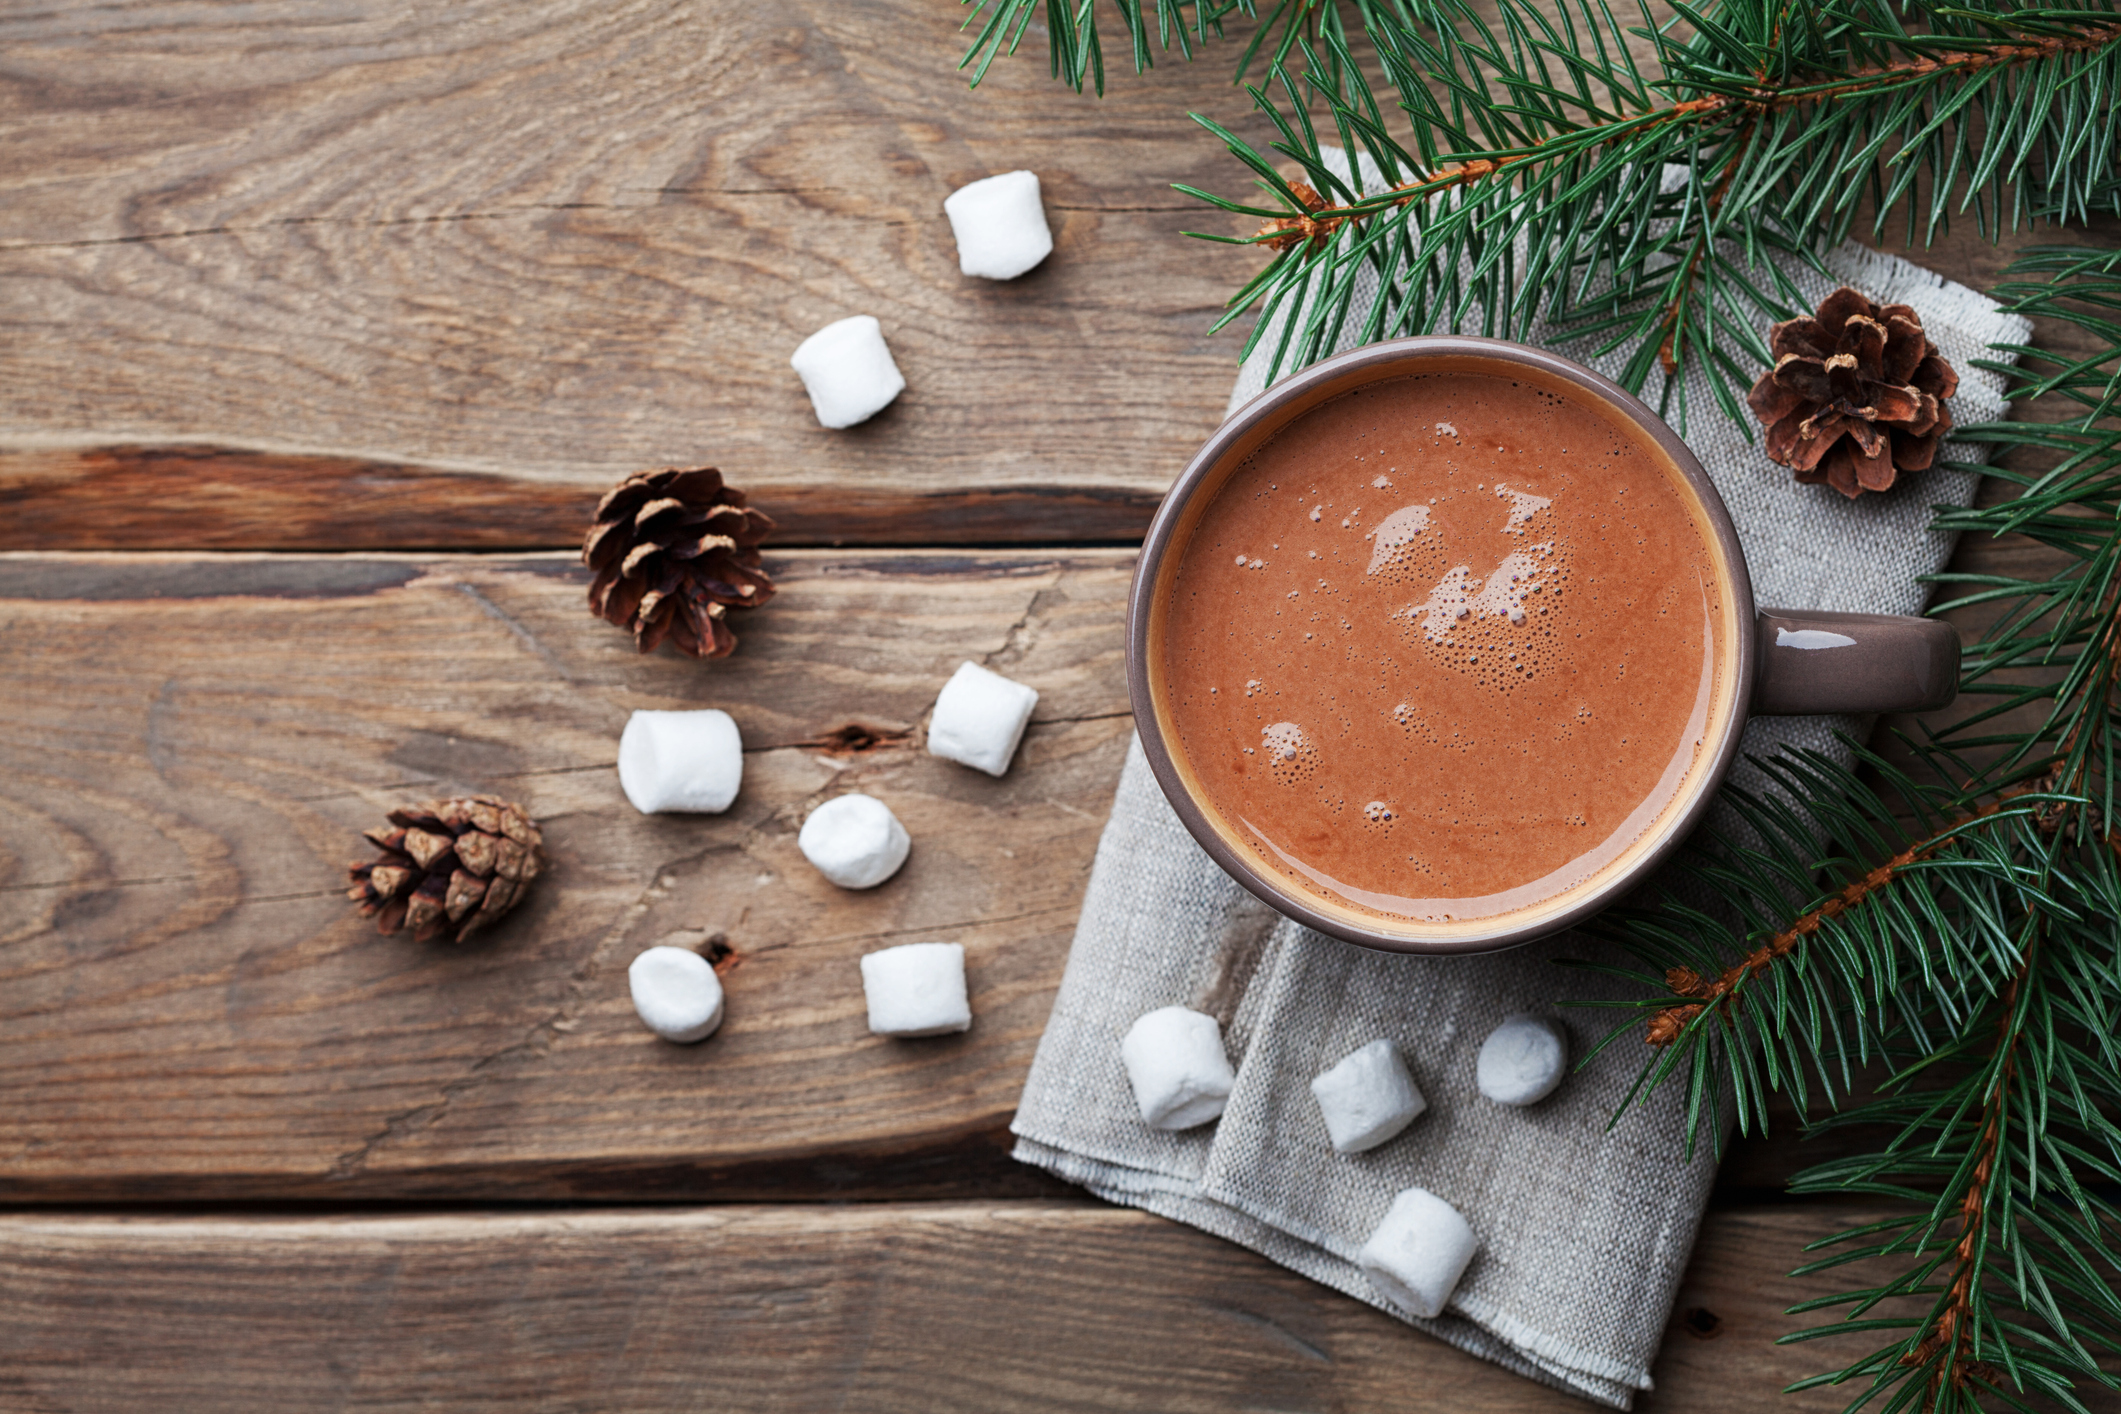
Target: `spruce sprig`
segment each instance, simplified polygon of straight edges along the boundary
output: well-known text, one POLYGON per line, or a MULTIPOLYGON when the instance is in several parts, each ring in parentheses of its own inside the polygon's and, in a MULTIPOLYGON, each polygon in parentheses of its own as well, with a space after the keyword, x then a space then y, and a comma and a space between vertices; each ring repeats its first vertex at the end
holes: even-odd
MULTIPOLYGON (((1538 319, 1630 351, 1620 380, 1639 393, 1661 373, 1663 410, 1684 424, 1682 367, 1698 364, 1719 407, 1738 420, 1746 370, 1766 360, 1758 329, 1793 312, 1794 289, 1762 256, 1773 250, 1811 260, 1849 235, 1868 197, 1877 233, 1896 220, 1926 242, 1966 210, 1992 235, 2037 213, 2063 220, 2121 207, 2115 157, 2121 116, 2121 11, 2107 0, 2043 6, 1927 0, 1672 0, 1661 23, 1644 3, 1618 14, 1607 0, 1278 0, 1112 0, 1138 69, 1154 61, 1150 37, 1189 56, 1234 17, 1257 21, 1238 73, 1261 61, 1262 78, 1247 90, 1277 136, 1262 149, 1206 114, 1193 117, 1251 171, 1261 196, 1241 201, 1182 185, 1179 190, 1261 225, 1251 235, 1204 238, 1266 248, 1271 261, 1235 293, 1218 327, 1258 310, 1245 351, 1271 335, 1268 378, 1352 343, 1447 329, 1520 337, 1538 319), (1349 181, 1323 151, 1330 144, 1358 157, 1368 180, 1349 181)), ((1105 81, 1094 0, 1045 0, 1053 72, 1076 87, 1105 81)), ((981 29, 965 60, 978 74, 1025 35, 1036 0, 968 0, 981 29)))
MULTIPOLYGON (((1660 370, 1673 396, 1680 367, 1697 360, 1720 407, 1739 420, 1745 370, 1765 360, 1758 329, 1791 312, 1792 294, 1761 257, 1776 250, 1811 259, 1848 236, 1868 196, 1879 233, 1897 218, 1926 241, 1969 207, 1987 233, 2020 223, 2034 208, 2080 218, 2097 198, 2112 202, 2121 68, 2121 14, 2108 4, 2053 7, 1848 0, 1730 0, 1697 7, 1674 2, 1674 21, 1625 26, 1602 0, 1492 0, 1493 21, 1465 0, 1359 0, 1364 32, 1401 112, 1393 122, 1351 51, 1332 33, 1301 41, 1249 91, 1279 136, 1263 151, 1207 118, 1197 119, 1255 174, 1264 203, 1192 192, 1224 210, 1263 221, 1252 236, 1210 238, 1268 247, 1272 262, 1236 295, 1224 317, 1292 310, 1275 368, 1311 363, 1341 344, 1450 328, 1521 337, 1538 318, 1630 351, 1620 380, 1639 393, 1660 370), (1328 143, 1368 159, 1377 174, 1358 194, 1326 158, 1328 143), (1382 293, 1361 318, 1357 286, 1374 280, 1382 293), (1637 63, 1628 41, 1648 46, 1653 63, 1637 63), (1276 157, 1300 169, 1301 181, 1281 176, 1276 157)), ((1260 317, 1253 340, 1275 325, 1260 317)))
MULTIPOLYGON (((2017 488, 2000 506, 1939 510, 1940 530, 2031 537, 2066 564, 2043 579, 1939 574, 1952 608, 1980 606, 1999 617, 1965 657, 1962 688, 1977 710, 1903 743, 1909 768, 1851 744, 1860 770, 1801 752, 1761 761, 1765 792, 1729 792, 1741 828, 1697 836, 1687 852, 1695 897, 1602 916, 1642 997, 1600 1047, 1651 1042, 1632 1097, 1684 1086, 1688 1145, 1766 1126, 1768 1096, 1783 1092, 1821 1128, 1867 1126, 1882 1146, 1802 1173, 1795 1191, 1892 1198, 1907 1211, 1820 1242, 1808 1275, 1869 1258, 1898 1274, 1797 1308, 1839 1315, 1787 1339, 1864 1338, 1872 1353, 1804 1384, 1849 1385, 1854 1409, 1955 1411, 2041 1399, 2088 1413, 2087 1393, 2121 1387, 2098 1363, 2121 1354, 2121 828, 2115 794, 2121 588, 2121 253, 2045 247, 2022 253, 1996 292, 2020 311, 2074 323, 2101 352, 2073 362, 2011 345, 2013 394, 2074 403, 2071 422, 1962 426, 1954 439, 2043 452, 2046 471, 1982 468, 2017 488), (1882 1074, 1866 1103, 1847 1103, 1861 1077, 1882 1074)), ((1250 95, 1277 135, 1264 149, 1195 114, 1253 174, 1263 197, 1249 203, 1180 188, 1261 225, 1251 236, 1207 238, 1267 248, 1272 259, 1234 295, 1222 324, 1258 310, 1246 350, 1271 337, 1269 377, 1353 343, 1449 328, 1520 337, 1536 318, 1629 351, 1623 380, 1640 392, 1661 374, 1668 414, 1694 364, 1727 414, 1767 355, 1759 331, 1799 299, 1770 252, 1813 263, 1853 230, 1862 208, 1926 241, 1970 209, 1984 233, 2121 209, 2121 9, 2110 3, 2042 6, 1886 0, 1676 0, 1662 23, 1645 7, 1624 24, 1604 0, 1288 0, 1271 8, 1227 1, 1115 1, 1139 70, 1152 61, 1148 25, 1188 57, 1233 15, 1259 20, 1237 70, 1265 61, 1250 95)), ((1105 82, 1092 0, 1047 0, 1055 74, 1078 87, 1105 82)), ((1034 0, 968 0, 987 21, 966 62, 985 66, 1024 36, 1034 0)))
POLYGON ((2020 309, 2067 321, 2097 338, 2101 356, 2072 362, 2016 344, 2013 395, 2058 394, 2081 412, 2062 426, 1997 421, 1959 429, 1964 441, 2043 448, 2055 464, 2039 473, 1987 468, 2018 488, 2001 505, 1940 511, 1935 525, 1961 533, 2025 535, 2059 553, 2066 567, 2041 579, 1947 573, 1934 578, 1954 592, 1937 610, 1984 605, 1999 617, 1964 657, 1962 687, 1978 710, 1903 743, 1911 768, 1858 748, 1859 774, 1815 753, 1759 760, 1769 792, 1727 792, 1741 825, 1691 842, 1686 875, 1714 895, 1714 910, 1683 903, 1604 914, 1598 928, 1633 957, 1642 997, 1599 1049, 1636 1037, 1651 1044, 1634 1093, 1680 1082, 1688 1093, 1689 1140, 1721 1141, 1727 1099, 1741 1132, 1766 1125, 1768 1094, 1786 1093, 1818 1130, 1856 1126, 1884 1135, 1880 1149, 1813 1167, 1793 1181, 1793 1192, 1878 1196, 1915 1204, 1909 1213, 1827 1238, 1805 1275, 1872 1258, 1898 1264, 1897 1276, 1795 1308, 1840 1311, 1837 1320, 1786 1339, 1887 1334, 1889 1343, 1804 1385, 1853 1383, 1855 1408, 1973 1410, 1986 1397, 2020 1408, 2032 1396, 2084 1411, 2084 1391, 2121 1388, 2097 1363, 2121 1352, 2121 831, 2114 795, 2121 643, 2121 431, 2110 417, 2121 344, 2110 313, 2121 294, 2121 253, 2038 247, 2022 253, 1999 286, 2020 309), (1872 1100, 1837 1111, 1862 1071, 1882 1072, 1872 1100))

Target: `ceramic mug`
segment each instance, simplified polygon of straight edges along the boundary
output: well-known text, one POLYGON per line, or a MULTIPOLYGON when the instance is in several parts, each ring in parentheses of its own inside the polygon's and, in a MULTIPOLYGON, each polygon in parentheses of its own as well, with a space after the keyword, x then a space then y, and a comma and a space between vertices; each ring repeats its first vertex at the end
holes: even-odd
POLYGON ((1211 436, 1182 473, 1151 524, 1132 584, 1128 622, 1128 678, 1134 716, 1148 763, 1186 828, 1226 872, 1278 911, 1310 927, 1363 946, 1404 953, 1477 953, 1512 947, 1577 923, 1626 893, 1679 844, 1705 813, 1734 756, 1749 715, 1840 714, 1930 710, 1948 704, 1956 694, 1960 648, 1957 632, 1945 622, 1909 616, 1756 609, 1742 547, 1716 488, 1689 449, 1647 405, 1608 379, 1552 353, 1505 341, 1459 336, 1427 336, 1374 344, 1328 359, 1281 382, 1240 409, 1211 436), (1472 919, 1436 921, 1380 917, 1298 889, 1271 870, 1211 802, 1176 742, 1163 640, 1174 579, 1206 507, 1249 457, 1282 429, 1312 409, 1370 383, 1424 372, 1477 372, 1524 380, 1596 408, 1636 433, 1668 461, 1708 550, 1722 611, 1715 702, 1689 782, 1635 840, 1583 881, 1513 912, 1472 919))

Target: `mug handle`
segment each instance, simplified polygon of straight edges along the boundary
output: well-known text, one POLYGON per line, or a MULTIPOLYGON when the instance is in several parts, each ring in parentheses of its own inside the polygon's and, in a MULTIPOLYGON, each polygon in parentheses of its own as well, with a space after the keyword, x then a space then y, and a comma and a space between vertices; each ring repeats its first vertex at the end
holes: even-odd
POLYGON ((1762 608, 1757 615, 1757 660, 1751 708, 1755 715, 1863 714, 1931 710, 1948 705, 1956 696, 1961 650, 1957 629, 1943 620, 1895 615, 1762 608))

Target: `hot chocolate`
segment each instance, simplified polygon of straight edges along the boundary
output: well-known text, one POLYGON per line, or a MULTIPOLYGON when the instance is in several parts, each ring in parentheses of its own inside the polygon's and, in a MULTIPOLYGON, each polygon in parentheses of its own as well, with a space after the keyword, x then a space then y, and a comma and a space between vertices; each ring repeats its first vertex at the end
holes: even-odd
POLYGON ((1437 923, 1482 919, 1537 906, 1598 878, 1689 794, 1692 774, 1707 768, 1729 618, 1708 540, 1678 469, 1635 429, 1585 401, 1532 381, 1476 372, 1437 372, 1370 383, 1301 415, 1238 467, 1202 512, 1169 585, 1162 641, 1170 742, 1224 831, 1294 889, 1360 914, 1437 923))

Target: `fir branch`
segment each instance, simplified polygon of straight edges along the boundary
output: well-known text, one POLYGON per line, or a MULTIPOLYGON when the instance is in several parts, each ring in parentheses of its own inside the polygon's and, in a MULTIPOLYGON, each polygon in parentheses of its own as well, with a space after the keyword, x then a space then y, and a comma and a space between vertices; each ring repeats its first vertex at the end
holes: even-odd
POLYGON ((1971 1380, 1993 1387, 2000 1382, 2001 1371, 1976 1358, 1976 1287, 1990 1233, 1988 1222, 1994 1176, 2009 1108, 2018 1041, 2018 998, 2034 959, 2030 949, 2001 1000, 1993 1060, 1997 1071, 1970 1154, 1969 1180, 1957 1205, 1959 1236, 1952 1250, 1953 1267, 1938 1307, 1910 1348, 1900 1357, 1900 1366, 1930 1369, 1928 1406, 1937 1407, 1947 1383, 1963 1393, 1971 1380))
MULTIPOLYGON (((1088 81, 1101 97, 1105 87, 1103 47, 1095 0, 960 0, 972 9, 961 28, 980 27, 958 67, 974 69, 969 84, 976 88, 1001 53, 1015 53, 1038 11, 1045 10, 1051 74, 1081 93, 1088 81)), ((1153 12, 1159 50, 1167 54, 1175 44, 1185 60, 1193 59, 1195 46, 1223 36, 1225 20, 1234 15, 1246 19, 1259 19, 1258 0, 1191 0, 1192 19, 1186 18, 1187 0, 1111 0, 1111 7, 1127 37, 1134 71, 1140 73, 1154 66, 1149 20, 1153 12)), ((1339 15, 1321 0, 1270 0, 1266 16, 1241 55, 1236 70, 1239 81, 1263 49, 1270 54, 1269 63, 1282 64, 1300 34, 1317 31, 1319 10, 1327 10, 1326 22, 1337 27, 1339 15)))
POLYGON ((1769 251, 1811 260, 1847 234, 1868 188, 1880 229, 1898 214, 1931 235, 1948 225, 1955 184, 1987 229, 2026 217, 2026 200, 2076 212, 2115 168, 2121 125, 2105 95, 2121 87, 2121 17, 2110 4, 2041 8, 1832 0, 1797 8, 1779 0, 1733 0, 1685 13, 1692 29, 1624 28, 1598 0, 1564 0, 1553 19, 1533 0, 1497 0, 1493 26, 1465 0, 1360 0, 1364 33, 1407 124, 1403 136, 1378 116, 1387 110, 1351 53, 1327 41, 1297 43, 1250 92, 1281 138, 1263 149, 1196 115, 1260 180, 1267 206, 1194 192, 1224 210, 1261 219, 1251 236, 1209 237, 1271 251, 1272 263, 1237 294, 1222 322, 1258 310, 1246 353, 1271 336, 1269 374, 1322 357, 1340 343, 1450 328, 1521 337, 1536 318, 1631 350, 1620 380, 1639 392, 1662 367, 1667 412, 1685 421, 1677 371, 1700 366, 1719 405, 1736 417, 1746 368, 1766 361, 1758 328, 1787 314, 1782 276, 1761 267, 1769 251), (1374 169, 1365 181, 1343 181, 1324 151, 1329 140, 1374 169), (1639 73, 1626 48, 1631 35, 1655 47, 1657 75, 1639 73), (1380 292, 1368 314, 1354 306, 1359 275, 1380 292), (1300 181, 1279 175, 1276 159, 1297 164, 1300 181))
POLYGON ((1684 965, 1668 969, 1664 983, 1675 996, 1700 999, 1666 1006, 1652 1015, 1646 1029, 1646 1041, 1655 1048, 1676 1043, 1696 1017, 1739 1002, 1742 987, 1788 956, 1807 938, 1902 877, 1912 866, 1938 857, 1966 830, 2004 809, 2011 799, 2028 792, 2011 790, 1994 802, 1964 816, 1940 832, 1904 850, 1803 913, 1789 925, 1710 981, 1684 965))
POLYGON ((1903 743, 1920 779, 1859 748, 1855 755, 1877 786, 1817 755, 1759 761, 1775 794, 1732 793, 1744 830, 1695 842, 1692 873, 1723 907, 1608 913, 1599 927, 1643 965, 1651 1047, 1635 1093, 1682 1081, 1691 1097, 1689 1134, 1721 1132, 1715 1097, 1733 1095, 1740 1129, 1765 1123, 1767 1093, 1782 1090, 1808 1115, 1814 1087, 1831 1107, 1862 1065, 1889 1066, 1872 1102, 1816 1120, 1812 1129, 1860 1125, 1888 1134, 1884 1147, 1815 1167, 1793 1181, 1793 1192, 1882 1196, 1923 1205, 1914 1213, 1833 1236, 1801 1276, 1867 1257, 1898 1260, 1898 1277, 1795 1307, 1839 1310, 1839 1319, 1785 1340, 1897 1332, 1893 1343, 1794 1388, 1850 1382, 1887 1410, 1962 1411, 2038 1398, 2086 1411, 2085 1391, 2121 1388, 2099 1359, 2121 1351, 2121 1051, 2121 839, 2112 803, 2121 667, 2121 431, 2105 424, 2121 347, 2104 314, 2120 290, 2121 252, 2028 250, 1998 288, 2101 339, 2101 356, 2070 362, 2027 349, 2012 390, 2072 397, 2084 415, 2065 427, 1993 422, 1961 429, 1968 441, 2036 443, 2060 458, 2046 473, 1998 471, 2020 494, 1996 507, 1941 510, 1936 523, 1951 530, 2024 534, 2069 558, 2069 569, 2040 580, 1937 575, 1967 592, 1942 608, 1980 603, 2002 613, 1964 658, 1962 691, 1996 705, 1903 743), (2033 727, 1996 733, 2001 713, 2046 703, 2033 727), (1914 1318, 1880 1313, 1911 1300, 1926 1303, 1914 1318))
MULTIPOLYGON (((1675 103, 1638 116, 1578 128, 1517 150, 1458 160, 1444 173, 1401 183, 1382 194, 1309 211, 1305 240, 1328 236, 1342 224, 1393 207, 1404 207, 1449 186, 1505 175, 1512 166, 1567 151, 1599 146, 1674 123, 1706 128, 1742 111, 1756 121, 1778 111, 1850 97, 1864 97, 1945 78, 1965 78, 1991 67, 2022 64, 2109 48, 2121 39, 2121 19, 2073 34, 2017 43, 2000 42, 1962 52, 1950 59, 1919 57, 1857 70, 1838 82, 1822 82, 1819 75, 1795 75, 1780 85, 1769 82, 1764 62, 1757 68, 1754 86, 1741 94, 1719 93, 1675 103)), ((1271 221, 1251 240, 1284 249, 1299 233, 1271 221)), ((1742 148, 1728 163, 1716 194, 1725 190, 1744 153, 1742 148)))

